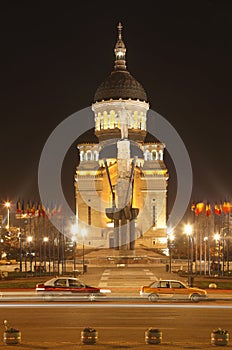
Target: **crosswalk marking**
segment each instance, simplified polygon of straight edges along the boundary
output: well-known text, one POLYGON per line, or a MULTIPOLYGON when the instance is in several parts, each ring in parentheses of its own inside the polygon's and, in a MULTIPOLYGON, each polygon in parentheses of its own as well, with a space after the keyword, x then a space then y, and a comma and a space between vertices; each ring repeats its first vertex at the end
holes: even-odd
POLYGON ((143 284, 147 282, 151 283, 150 282, 150 280, 155 280, 157 279, 153 272, 149 269, 145 268, 147 269, 124 269, 120 270, 120 274, 119 275, 118 270, 112 269, 108 269, 104 270, 100 279, 98 286, 102 288, 103 287, 121 287, 130 286, 130 282, 131 281, 133 280, 133 285, 131 285, 131 287, 139 287, 143 284))

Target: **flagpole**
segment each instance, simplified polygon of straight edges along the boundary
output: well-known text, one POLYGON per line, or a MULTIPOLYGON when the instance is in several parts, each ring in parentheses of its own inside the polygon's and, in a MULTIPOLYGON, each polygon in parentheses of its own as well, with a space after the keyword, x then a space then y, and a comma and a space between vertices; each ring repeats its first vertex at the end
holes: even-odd
POLYGON ((230 238, 229 240, 230 230, 230 213, 228 213, 228 230, 227 245, 227 275, 229 271, 229 244, 230 238))
POLYGON ((22 277, 22 231, 21 216, 23 214, 20 214, 20 231, 19 233, 20 237, 19 235, 20 245, 20 274, 22 277))

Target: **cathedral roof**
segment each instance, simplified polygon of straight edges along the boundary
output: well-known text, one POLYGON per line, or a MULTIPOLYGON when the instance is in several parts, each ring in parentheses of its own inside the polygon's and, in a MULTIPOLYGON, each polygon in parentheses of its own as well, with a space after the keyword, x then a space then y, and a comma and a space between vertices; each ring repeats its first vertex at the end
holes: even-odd
POLYGON ((126 48, 124 43, 122 39, 122 26, 119 22, 118 29, 118 38, 114 49, 115 55, 115 62, 114 69, 111 73, 100 85, 97 89, 94 96, 94 102, 105 100, 116 99, 131 99, 136 100, 147 101, 147 96, 145 91, 143 87, 129 72, 126 67, 126 48))

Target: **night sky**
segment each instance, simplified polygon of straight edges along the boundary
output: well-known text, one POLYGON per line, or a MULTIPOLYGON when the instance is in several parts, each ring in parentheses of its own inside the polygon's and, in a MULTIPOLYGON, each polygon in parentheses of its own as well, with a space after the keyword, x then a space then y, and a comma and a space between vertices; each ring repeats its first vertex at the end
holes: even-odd
MULTIPOLYGON (((143 86, 148 96, 150 108, 166 118, 178 132, 185 144, 192 162, 194 182, 193 187, 192 200, 222 201, 226 198, 232 200, 232 130, 231 126, 232 110, 231 102, 232 22, 232 3, 228 1, 167 1, 140 2, 139 6, 134 2, 90 2, 68 1, 64 2, 48 1, 5 1, 1 6, 0 16, 1 36, 1 75, 0 79, 1 99, 1 138, 0 202, 9 199, 14 203, 17 199, 39 201, 37 172, 41 152, 46 141, 53 129, 63 120, 73 113, 92 104, 94 94, 98 86, 112 71, 114 62, 114 47, 117 36, 117 25, 120 20, 123 25, 123 39, 127 48, 127 66, 129 71, 143 86)), ((70 204, 74 209, 74 192, 73 179, 78 157, 75 142, 67 153, 62 171, 62 176, 65 194, 70 204)), ((175 195, 175 174, 172 163, 166 154, 166 160, 170 170, 169 191, 170 195, 169 208, 175 195)))

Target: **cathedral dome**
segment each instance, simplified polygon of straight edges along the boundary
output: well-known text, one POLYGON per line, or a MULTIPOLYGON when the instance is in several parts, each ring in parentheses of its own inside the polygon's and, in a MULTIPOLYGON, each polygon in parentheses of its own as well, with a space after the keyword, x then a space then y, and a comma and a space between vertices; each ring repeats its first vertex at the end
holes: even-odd
POLYGON ((111 73, 100 85, 97 89, 94 96, 94 102, 99 102, 103 100, 108 100, 112 99, 116 100, 120 99, 130 99, 134 100, 147 101, 147 96, 145 91, 142 85, 127 71, 126 66, 125 53, 126 55, 126 48, 124 42, 123 42, 121 33, 122 27, 121 23, 119 23, 118 28, 118 39, 114 51, 116 56, 114 69, 111 73))
POLYGON ((138 99, 142 101, 147 101, 147 96, 145 91, 141 84, 126 70, 124 71, 119 71, 115 70, 103 81, 97 89, 94 98, 94 102, 105 100, 114 99, 132 99, 136 100, 138 99))

